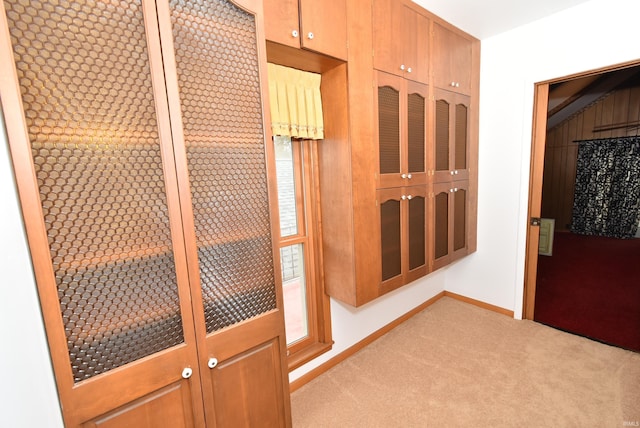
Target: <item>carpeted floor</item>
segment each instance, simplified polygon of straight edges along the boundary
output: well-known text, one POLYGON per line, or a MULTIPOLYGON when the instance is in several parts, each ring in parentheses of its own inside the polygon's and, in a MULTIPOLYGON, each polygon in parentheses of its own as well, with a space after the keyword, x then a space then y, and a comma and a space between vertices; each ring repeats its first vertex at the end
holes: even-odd
POLYGON ((292 393, 293 427, 609 427, 638 426, 640 422, 640 354, 596 342, 557 330, 532 321, 520 321, 445 297, 356 354, 292 393))

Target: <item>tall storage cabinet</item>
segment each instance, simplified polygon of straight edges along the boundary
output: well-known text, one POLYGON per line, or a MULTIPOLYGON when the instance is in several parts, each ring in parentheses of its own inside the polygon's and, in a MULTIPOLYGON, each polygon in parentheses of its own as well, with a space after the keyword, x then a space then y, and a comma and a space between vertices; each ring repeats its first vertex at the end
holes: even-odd
POLYGON ((290 426, 285 342, 278 254, 273 245, 278 216, 271 204, 270 163, 271 151, 265 126, 264 41, 260 2, 251 0, 236 4, 223 0, 96 1, 5 1, 0 8, 0 90, 26 228, 66 426, 132 426, 141 427, 242 426, 249 425, 290 426))
POLYGON ((325 113, 325 123, 339 122, 346 130, 341 141, 324 141, 319 147, 323 221, 323 247, 326 289, 332 297, 354 306, 361 306, 392 290, 417 279, 476 249, 478 102, 480 42, 408 0, 350 0, 347 5, 349 51, 348 60, 348 87, 340 88, 348 102, 346 108, 329 108, 325 113))

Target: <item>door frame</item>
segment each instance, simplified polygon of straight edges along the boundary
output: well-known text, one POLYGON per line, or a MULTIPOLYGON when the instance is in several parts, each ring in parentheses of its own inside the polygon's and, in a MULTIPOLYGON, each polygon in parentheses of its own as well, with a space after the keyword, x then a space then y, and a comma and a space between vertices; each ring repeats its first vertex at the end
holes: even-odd
POLYGON ((541 218, 542 190, 545 154, 548 100, 549 90, 550 85, 579 78, 602 74, 608 72, 621 70, 627 68, 640 66, 640 59, 608 66, 597 69, 582 72, 541 82, 535 83, 534 96, 531 154, 527 220, 528 224, 526 244, 524 278, 523 303, 523 319, 534 320, 539 234, 540 229, 538 225, 531 225, 530 218, 535 217, 541 218))

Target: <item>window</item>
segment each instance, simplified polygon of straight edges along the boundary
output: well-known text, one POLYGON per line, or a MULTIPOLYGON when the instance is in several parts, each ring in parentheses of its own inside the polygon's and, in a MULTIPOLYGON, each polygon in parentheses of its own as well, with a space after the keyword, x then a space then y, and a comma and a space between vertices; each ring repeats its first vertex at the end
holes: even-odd
POLYGON ((289 360, 289 368, 293 369, 299 366, 331 348, 329 298, 324 292, 322 277, 321 237, 317 169, 317 142, 312 140, 291 139, 291 137, 275 136, 274 140, 281 236, 279 242, 284 299, 284 309, 289 360))

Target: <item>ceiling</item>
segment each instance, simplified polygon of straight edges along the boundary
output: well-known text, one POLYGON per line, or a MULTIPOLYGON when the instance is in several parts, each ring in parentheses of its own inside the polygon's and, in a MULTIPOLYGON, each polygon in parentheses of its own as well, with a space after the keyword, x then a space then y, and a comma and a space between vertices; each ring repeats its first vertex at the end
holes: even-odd
POLYGON ((481 40, 518 27, 556 13, 568 8, 590 1, 591 0, 412 0, 431 12, 481 40))

